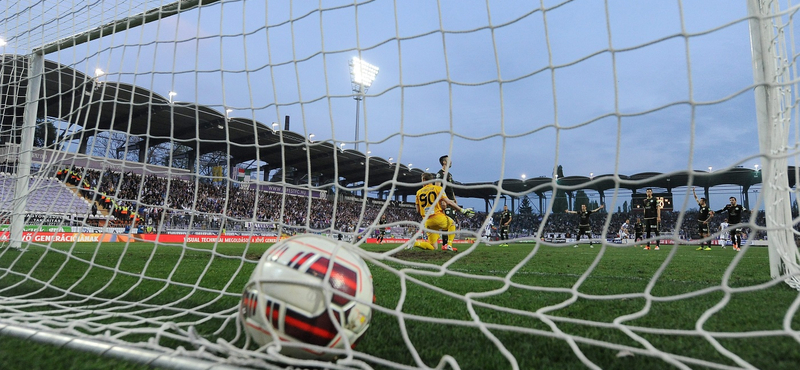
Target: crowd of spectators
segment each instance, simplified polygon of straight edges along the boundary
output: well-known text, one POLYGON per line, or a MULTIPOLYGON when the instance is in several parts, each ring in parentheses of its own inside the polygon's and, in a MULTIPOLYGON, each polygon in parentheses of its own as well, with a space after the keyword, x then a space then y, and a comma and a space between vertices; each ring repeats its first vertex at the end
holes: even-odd
MULTIPOLYGON (((593 234, 598 237, 605 237, 610 239, 619 236, 619 232, 623 224, 628 220, 629 228, 628 233, 633 236, 633 226, 638 217, 643 217, 642 212, 622 212, 606 213, 595 213, 590 218, 590 223, 593 234), (608 216, 610 220, 606 233, 603 232, 608 216)), ((673 211, 661 211, 660 234, 675 235, 676 230, 678 238, 688 240, 697 238, 697 224, 698 210, 689 208, 683 215, 681 220, 681 212, 673 211)), ((555 234, 569 237, 574 235, 578 229, 578 217, 564 213, 554 213, 547 216, 543 234, 555 234)), ((726 220, 724 215, 714 215, 709 226, 712 233, 721 233, 721 223, 726 220)), ((534 222, 532 226, 532 232, 525 233, 520 231, 520 224, 511 230, 518 236, 527 236, 535 234, 544 218, 540 218, 538 222, 534 222)), ((765 226, 764 211, 759 211, 756 215, 755 225, 765 226)), ((758 229, 753 236, 757 239, 764 239, 767 232, 758 229)), ((749 221, 749 213, 744 216, 745 221, 749 221)), ((745 234, 750 234, 749 228, 745 228, 745 234)))
MULTIPOLYGON (((278 224, 292 228, 349 232, 358 232, 375 225, 384 206, 384 202, 376 203, 352 202, 323 198, 313 198, 252 189, 247 184, 217 183, 164 178, 150 175, 143 176, 129 172, 121 173, 109 170, 103 172, 92 169, 74 168, 60 171, 58 178, 82 189, 85 197, 99 201, 110 199, 100 204, 116 217, 123 213, 135 215, 137 222, 153 226, 155 230, 176 229, 225 229, 230 232, 254 227, 264 229, 276 229, 278 224)), ((418 222, 420 218, 412 205, 401 205, 394 202, 385 202, 387 218, 387 223, 404 223, 418 222)), ((127 217, 118 221, 123 224, 131 222, 127 217)))
MULTIPOLYGON (((394 233, 407 236, 417 232, 421 218, 412 204, 383 201, 366 202, 337 200, 333 197, 313 198, 253 189, 247 184, 203 182, 136 174, 78 168, 59 170, 59 178, 82 189, 84 196, 96 200, 122 224, 139 223, 150 226, 152 230, 185 229, 248 231, 276 230, 279 226, 298 229, 349 233, 376 232, 377 221, 382 213, 387 216, 386 220, 394 233)), ((564 213, 556 213, 545 216, 515 217, 511 227, 512 238, 536 235, 544 221, 543 234, 569 237, 578 230, 578 217, 564 213)), ((696 236, 697 210, 688 210, 682 216, 680 212, 662 211, 661 233, 674 235, 675 229, 680 238, 691 239, 696 236)), ((591 229, 596 236, 615 237, 626 219, 631 226, 641 214, 633 212, 600 212, 591 216, 591 229), (610 217, 608 228, 603 232, 607 218, 610 217)), ((488 214, 479 211, 474 218, 457 217, 458 229, 472 232, 473 237, 481 233, 488 214)), ((725 215, 716 215, 711 224, 711 232, 718 232, 725 215)), ((756 225, 764 225, 763 211, 757 214, 756 225)), ((765 234, 760 230, 754 237, 761 238, 765 234)))

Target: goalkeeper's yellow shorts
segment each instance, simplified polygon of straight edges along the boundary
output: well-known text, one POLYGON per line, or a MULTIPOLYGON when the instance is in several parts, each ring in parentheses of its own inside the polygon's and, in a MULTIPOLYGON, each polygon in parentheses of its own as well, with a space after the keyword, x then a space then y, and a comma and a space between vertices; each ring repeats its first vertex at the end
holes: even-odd
POLYGON ((425 225, 426 228, 431 230, 448 231, 454 224, 453 220, 449 217, 442 213, 435 213, 426 220, 425 225))
POLYGON ((425 223, 425 228, 433 231, 428 231, 428 240, 431 245, 435 245, 438 241, 440 234, 434 231, 455 231, 455 226, 453 220, 449 217, 441 213, 436 213, 428 218, 425 223))

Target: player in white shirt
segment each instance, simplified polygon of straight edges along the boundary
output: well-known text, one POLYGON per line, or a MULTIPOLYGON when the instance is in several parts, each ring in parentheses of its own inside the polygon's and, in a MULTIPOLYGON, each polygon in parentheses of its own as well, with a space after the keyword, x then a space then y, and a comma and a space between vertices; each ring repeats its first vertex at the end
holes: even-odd
POLYGON ((629 232, 630 227, 629 223, 629 219, 626 219, 624 223, 622 225, 619 231, 619 235, 621 243, 626 243, 629 238, 629 232))
POLYGON ((729 225, 727 217, 720 225, 720 234, 719 238, 720 240, 720 244, 722 248, 726 248, 728 237, 729 239, 729 233, 726 229, 730 226, 729 225))
POLYGON ((483 239, 485 243, 491 241, 491 237, 493 225, 491 218, 487 223, 484 229, 483 235, 483 239))

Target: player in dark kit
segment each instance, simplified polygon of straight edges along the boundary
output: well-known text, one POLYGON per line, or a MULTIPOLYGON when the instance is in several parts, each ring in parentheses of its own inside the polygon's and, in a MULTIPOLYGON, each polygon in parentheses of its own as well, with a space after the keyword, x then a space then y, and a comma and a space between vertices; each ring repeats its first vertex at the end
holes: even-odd
MULTIPOLYGON (((453 177, 449 169, 453 164, 448 155, 444 155, 439 158, 439 162, 443 167, 436 173, 437 185, 442 187, 447 197, 457 203, 455 196, 453 186, 446 186, 453 183, 453 177), (444 179, 446 181, 440 181, 444 179)), ((444 214, 454 220, 456 220, 456 210, 449 206, 444 209, 444 214)), ((442 234, 441 236, 443 245, 448 245, 448 234, 442 234)))
MULTIPOLYGON (((707 238, 710 234, 709 222, 713 216, 714 212, 710 210, 707 204, 706 198, 698 198, 695 191, 693 186, 693 194, 699 206, 698 223, 698 232, 701 238, 707 238)), ((705 248, 703 247, 703 243, 701 243, 697 250, 711 250, 711 240, 709 239, 705 248)))
MULTIPOLYGON (((512 213, 508 209, 507 205, 504 205, 504 209, 501 213, 500 222, 500 229, 499 234, 501 242, 509 239, 509 227, 512 220, 512 213)), ((503 247, 508 247, 508 243, 501 243, 500 246, 503 247)))
POLYGON ((730 239, 733 245, 733 249, 737 251, 741 251, 741 228, 737 225, 741 223, 743 214, 746 209, 742 206, 738 205, 735 197, 729 197, 730 204, 725 206, 723 209, 716 211, 716 213, 727 212, 728 216, 728 222, 735 226, 730 231, 730 239))
POLYGON ((637 217, 636 221, 634 224, 634 231, 635 237, 634 241, 637 242, 642 240, 643 232, 643 225, 641 221, 641 218, 637 217))
POLYGON ((379 244, 383 244, 385 236, 386 228, 382 225, 386 224, 386 214, 382 215, 379 221, 379 235, 377 239, 377 243, 379 244))
POLYGON ((580 219, 579 222, 579 228, 576 239, 576 245, 573 247, 578 247, 578 243, 580 240, 582 235, 586 234, 590 241, 589 242, 590 248, 593 248, 593 241, 591 240, 591 236, 590 215, 595 212, 599 211, 600 209, 604 208, 604 205, 600 205, 599 207, 594 210, 588 210, 585 204, 581 204, 581 211, 575 211, 565 210, 566 213, 578 214, 580 219))
MULTIPOLYGON (((658 225, 660 222, 660 217, 661 207, 653 196, 652 188, 648 188, 646 191, 646 198, 643 200, 645 236, 649 239, 652 232, 656 238, 655 243, 655 251, 660 249, 659 245, 660 245, 658 225)), ((650 250, 650 243, 648 240, 645 250, 650 250)))

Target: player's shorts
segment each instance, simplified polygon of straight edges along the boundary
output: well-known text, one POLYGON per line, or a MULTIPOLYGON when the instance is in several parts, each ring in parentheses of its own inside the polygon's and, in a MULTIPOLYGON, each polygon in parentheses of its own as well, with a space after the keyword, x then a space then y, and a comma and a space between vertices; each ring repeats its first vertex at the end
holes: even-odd
POLYGON ((729 236, 731 236, 731 237, 736 235, 740 235, 742 230, 742 228, 734 228, 729 230, 729 236))
POLYGON ((437 213, 428 218, 425 223, 425 228, 433 230, 428 232, 428 242, 433 245, 438 241, 440 235, 442 235, 436 231, 446 231, 454 224, 453 220, 449 217, 441 213, 437 213))
POLYGON ((425 227, 432 230, 437 231, 447 231, 452 224, 453 224, 453 220, 449 217, 441 213, 437 213, 428 218, 425 223, 425 227))
POLYGON ((698 233, 702 235, 710 234, 709 233, 709 225, 706 223, 698 222, 698 233))
POLYGON ((579 225, 578 235, 586 235, 590 234, 591 229, 590 226, 591 225, 579 225))
POLYGON ((645 219, 645 231, 653 232, 657 233, 659 232, 658 228, 658 224, 657 220, 654 218, 652 219, 645 219))
POLYGON ((454 220, 457 213, 457 212, 454 208, 447 206, 444 210, 444 214, 454 220))

